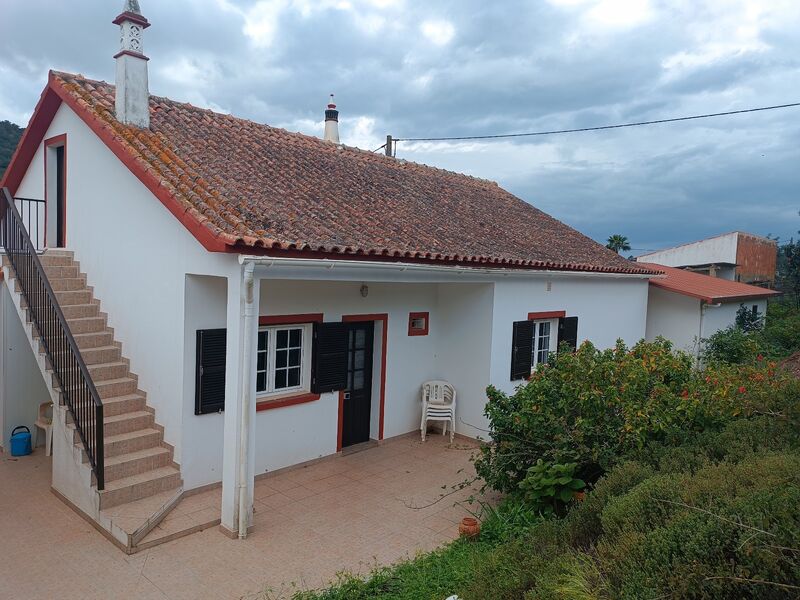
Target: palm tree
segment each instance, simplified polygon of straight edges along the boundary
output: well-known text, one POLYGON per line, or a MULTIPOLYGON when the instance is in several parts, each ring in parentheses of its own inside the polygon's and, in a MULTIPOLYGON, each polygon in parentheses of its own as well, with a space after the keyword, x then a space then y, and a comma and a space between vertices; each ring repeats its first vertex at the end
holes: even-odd
POLYGON ((618 253, 621 251, 627 251, 632 250, 627 237, 619 234, 614 234, 609 237, 607 243, 607 248, 608 248, 618 253))

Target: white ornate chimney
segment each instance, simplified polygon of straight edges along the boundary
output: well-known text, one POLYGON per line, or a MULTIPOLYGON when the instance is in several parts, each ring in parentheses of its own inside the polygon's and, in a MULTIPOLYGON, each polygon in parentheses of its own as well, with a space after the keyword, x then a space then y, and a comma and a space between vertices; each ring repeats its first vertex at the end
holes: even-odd
POLYGON ((115 57, 117 62, 116 79, 116 117, 122 123, 142 128, 150 128, 148 70, 148 59, 143 53, 143 31, 151 25, 141 14, 138 0, 126 0, 123 12, 112 22, 121 28, 121 50, 115 57))
POLYGON ((325 121, 324 140, 336 143, 340 142, 338 126, 338 114, 339 114, 334 101, 334 95, 330 94, 330 99, 325 112, 325 121))

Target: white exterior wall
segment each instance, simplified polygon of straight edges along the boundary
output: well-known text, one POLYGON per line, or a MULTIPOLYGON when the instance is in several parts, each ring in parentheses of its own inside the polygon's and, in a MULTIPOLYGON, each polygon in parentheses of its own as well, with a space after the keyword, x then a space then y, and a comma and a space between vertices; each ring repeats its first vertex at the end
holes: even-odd
POLYGON ((667 266, 677 267, 718 263, 724 263, 737 264, 737 253, 738 233, 731 233, 647 254, 637 257, 637 261, 655 263, 667 266))
POLYGON ((449 381, 456 387, 457 395, 456 431, 468 436, 487 438, 486 432, 479 430, 485 426, 484 408, 486 401, 486 388, 490 380, 490 374, 493 322, 492 317, 495 284, 445 284, 439 286, 439 325, 436 330, 438 347, 437 354, 442 379, 449 381))
POLYGON ((619 338, 629 345, 634 344, 645 336, 648 284, 646 279, 634 279, 587 277, 550 279, 550 291, 547 291, 548 280, 514 281, 500 282, 495 285, 495 293, 491 355, 491 383, 499 389, 510 394, 522 382, 510 380, 513 322, 526 319, 529 312, 566 311, 566 316, 578 316, 578 344, 587 339, 600 349, 613 347, 619 338))
POLYGON ((699 351, 699 340, 708 338, 717 332, 735 324, 736 314, 742 304, 749 308, 756 304, 762 316, 766 314, 767 303, 765 299, 725 303, 717 305, 706 305, 698 299, 651 286, 648 307, 646 340, 651 341, 660 336, 672 341, 676 348, 695 354, 699 351))
MULTIPOLYGON (((442 330, 438 309, 436 284, 410 284, 368 283, 369 291, 367 298, 360 296, 361 282, 336 282, 265 280, 261 283, 260 316, 323 313, 325 322, 341 321, 343 315, 388 313, 387 368, 385 402, 384 437, 388 438, 418 429, 421 409, 419 388, 424 381, 443 377, 437 366, 437 340, 442 330), (430 312, 430 332, 428 336, 408 336, 408 312, 430 312)), ((256 473, 262 473, 323 456, 336 452, 338 428, 338 392, 324 394, 318 401, 259 412, 256 416, 256 473)), ((376 331, 375 360, 373 378, 373 418, 379 403, 380 353, 380 340, 376 331)))
MULTIPOLYGON (((44 139, 66 133, 67 186, 66 191, 66 227, 67 247, 74 252, 114 330, 116 340, 123 343, 123 355, 130 359, 132 372, 138 374, 140 388, 146 392, 148 404, 156 410, 156 421, 165 427, 165 441, 175 447, 175 461, 182 463, 181 435, 183 422, 184 295, 185 273, 235 276, 240 271, 235 256, 207 252, 164 206, 116 157, 68 106, 61 105, 44 139)), ((41 145, 17 193, 21 197, 44 198, 44 149, 41 145)))
POLYGON ((758 306, 758 311, 761 316, 766 316, 767 300, 763 299, 727 303, 723 303, 719 306, 709 305, 705 307, 703 321, 703 338, 708 338, 716 332, 729 327, 735 323, 736 319, 736 314, 742 304, 748 309, 752 309, 753 304, 758 306))
MULTIPOLYGON (((0 445, 10 453, 10 438, 12 430, 17 426, 26 425, 34 435, 34 422, 37 418, 40 404, 50 401, 50 397, 14 305, 5 281, 0 281, 0 342, 2 346, 0 353, 0 445)), ((45 439, 40 435, 39 440, 45 439)))
POLYGON ((183 361, 182 444, 188 450, 182 454, 181 471, 186 490, 221 481, 222 476, 224 414, 195 415, 196 361, 196 330, 226 328, 227 290, 226 278, 187 275, 185 279, 185 320, 183 344, 183 361))
POLYGON ((647 341, 654 341, 658 336, 663 337, 673 342, 675 348, 695 354, 698 346, 698 341, 702 334, 701 329, 701 300, 651 286, 649 294, 646 337, 647 341))

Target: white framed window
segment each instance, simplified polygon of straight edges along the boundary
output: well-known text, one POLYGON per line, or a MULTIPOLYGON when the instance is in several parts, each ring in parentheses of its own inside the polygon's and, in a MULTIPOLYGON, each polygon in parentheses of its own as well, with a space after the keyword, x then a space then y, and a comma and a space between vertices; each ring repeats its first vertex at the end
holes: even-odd
POLYGON ((309 324, 301 325, 285 325, 261 327, 258 333, 256 376, 256 391, 260 396, 281 395, 292 392, 306 391, 310 390, 310 364, 311 360, 310 343, 311 337, 309 324))
POLYGON ((540 364, 546 364, 549 359, 549 354, 557 350, 558 320, 541 320, 533 322, 532 356, 531 365, 532 372, 540 364))

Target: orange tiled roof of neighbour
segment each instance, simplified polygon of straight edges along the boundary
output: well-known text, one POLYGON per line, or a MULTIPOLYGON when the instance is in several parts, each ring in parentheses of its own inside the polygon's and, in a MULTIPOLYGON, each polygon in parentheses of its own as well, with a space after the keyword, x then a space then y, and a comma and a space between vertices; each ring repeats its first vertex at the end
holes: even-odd
POLYGON ((780 292, 738 282, 697 273, 688 270, 651 263, 637 263, 655 271, 664 271, 664 278, 650 279, 650 285, 695 298, 709 303, 728 302, 771 297, 780 295, 780 292))

